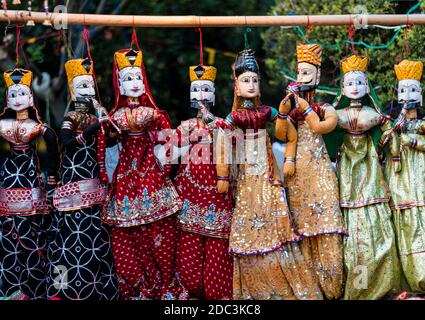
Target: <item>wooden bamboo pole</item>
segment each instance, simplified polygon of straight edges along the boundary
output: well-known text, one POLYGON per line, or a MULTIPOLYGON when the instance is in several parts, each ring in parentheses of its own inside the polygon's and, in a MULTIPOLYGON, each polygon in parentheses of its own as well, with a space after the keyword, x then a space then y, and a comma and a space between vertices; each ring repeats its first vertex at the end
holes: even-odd
MULTIPOLYGON (((56 13, 49 13, 47 17, 52 23, 61 21, 71 25, 100 25, 104 26, 129 27, 133 26, 140 27, 218 27, 269 26, 305 26, 309 25, 314 26, 324 25, 331 26, 356 24, 369 25, 402 25, 406 24, 415 25, 421 25, 425 24, 425 15, 421 14, 414 14, 408 15, 402 14, 374 15, 359 15, 353 14, 335 15, 263 16, 196 16, 192 15, 184 16, 173 16, 109 15, 93 14, 71 13, 66 14, 56 13)), ((0 21, 12 23, 24 23, 31 19, 36 23, 42 23, 46 18, 45 12, 32 12, 30 17, 28 11, 6 10, 8 11, 0 10, 0 21)))

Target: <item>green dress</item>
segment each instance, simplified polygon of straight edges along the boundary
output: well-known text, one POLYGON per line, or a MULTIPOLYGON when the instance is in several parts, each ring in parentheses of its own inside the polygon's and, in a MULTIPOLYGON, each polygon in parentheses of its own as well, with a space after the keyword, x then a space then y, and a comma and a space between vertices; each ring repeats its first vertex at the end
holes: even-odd
POLYGON ((405 278, 410 288, 406 289, 420 293, 425 293, 425 179, 425 131, 425 120, 407 120, 407 131, 404 133, 394 133, 392 137, 389 141, 390 153, 391 157, 388 156, 385 167, 385 176, 390 186, 392 198, 390 204, 393 214, 398 248, 402 270, 405 278))
POLYGON ((361 106, 359 107, 349 107, 338 110, 338 125, 346 131, 340 151, 337 168, 340 188, 340 204, 344 217, 345 225, 348 230, 349 236, 344 238, 344 267, 346 274, 346 285, 343 299, 352 300, 381 299, 391 292, 397 293, 399 289, 399 266, 394 231, 389 204, 389 192, 372 138, 367 131, 382 123, 382 116, 369 106, 361 106))

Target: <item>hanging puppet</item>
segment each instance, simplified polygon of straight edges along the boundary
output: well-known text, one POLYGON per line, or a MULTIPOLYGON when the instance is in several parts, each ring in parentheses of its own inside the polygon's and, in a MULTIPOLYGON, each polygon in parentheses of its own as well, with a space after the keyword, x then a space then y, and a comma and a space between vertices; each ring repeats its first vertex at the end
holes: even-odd
MULTIPOLYGON (((233 299, 314 299, 318 293, 309 291, 307 284, 314 281, 310 273, 302 270, 308 270, 297 243, 301 238, 295 233, 291 220, 291 216, 286 201, 285 191, 275 171, 277 167, 272 154, 270 141, 265 127, 279 117, 276 109, 260 104, 260 77, 258 65, 252 50, 246 49, 238 54, 233 69, 235 84, 233 111, 226 117, 225 122, 232 131, 232 135, 236 140, 236 148, 243 146, 243 152, 236 150, 238 169, 236 202, 232 220, 229 249, 234 256, 233 291, 233 299)), ((278 121, 287 123, 286 114, 281 114, 278 121)), ((285 133, 276 133, 281 141, 286 141, 285 133)), ((292 144, 296 143, 296 134, 290 133, 292 144)), ((293 158, 295 149, 291 147, 287 149, 293 158)))
POLYGON ((83 59, 73 59, 66 62, 65 66, 73 109, 64 116, 59 138, 62 151, 59 186, 55 192, 54 203, 56 210, 52 226, 52 240, 49 246, 49 266, 50 274, 48 296, 62 299, 83 300, 112 300, 118 298, 118 283, 114 271, 112 254, 108 227, 103 224, 100 217, 102 205, 106 196, 106 187, 99 180, 99 167, 97 155, 97 134, 105 117, 98 118, 94 113, 100 110, 107 114, 96 100, 95 81, 93 77, 93 62, 88 58, 83 59))
POLYGON ((341 92, 334 103, 338 116, 338 124, 345 132, 339 154, 337 168, 340 190, 340 202, 349 236, 344 239, 344 264, 346 275, 346 282, 344 299, 377 299, 382 298, 393 290, 397 292, 400 280, 398 258, 391 212, 388 204, 390 196, 387 184, 384 177, 373 138, 379 137, 380 126, 386 127, 389 123, 386 117, 382 115, 378 102, 370 85, 367 76, 368 57, 353 55, 341 61, 341 66, 343 74, 341 92))
POLYGON ((117 137, 122 145, 118 165, 115 171, 107 205, 104 209, 103 218, 105 222, 112 225, 112 242, 115 264, 120 283, 120 294, 123 299, 173 299, 184 298, 184 293, 175 275, 175 254, 177 239, 175 214, 181 207, 181 202, 175 189, 168 176, 168 170, 164 170, 154 154, 154 147, 159 138, 158 130, 171 128, 171 123, 165 112, 158 109, 150 93, 146 77, 141 50, 125 49, 115 52, 113 76, 116 95, 116 105, 110 113, 111 118, 118 126, 122 132, 117 137))
POLYGON ((53 130, 41 121, 35 106, 31 87, 33 78, 32 72, 24 69, 18 68, 4 72, 4 77, 6 88, 6 106, 4 111, 0 116, 0 136, 10 144, 10 152, 6 157, 0 168, 0 297, 15 295, 27 299, 38 299, 46 297, 46 259, 47 229, 49 222, 49 210, 52 192, 56 185, 57 164, 59 156, 56 135, 53 130), (41 170, 37 154, 37 145, 36 140, 39 136, 45 140, 48 156, 46 165, 47 177, 47 186, 41 170))
MULTIPOLYGON (((298 132, 296 158, 286 158, 285 162, 295 163, 294 174, 287 174, 286 182, 288 193, 289 206, 294 218, 295 226, 297 233, 304 238, 300 243, 301 251, 310 267, 310 271, 316 278, 317 284, 312 284, 311 291, 319 285, 324 297, 328 299, 335 299, 341 296, 343 289, 343 236, 346 232, 343 225, 343 217, 339 207, 338 186, 337 178, 323 140, 322 135, 330 132, 335 129, 337 122, 336 112, 332 106, 326 103, 318 103, 314 101, 316 89, 320 80, 322 48, 317 44, 297 45, 297 84, 290 84, 290 90, 298 90, 298 95, 293 97, 296 101, 301 96, 307 103, 297 103, 297 107, 290 112, 289 117, 292 125, 296 126, 298 132)), ((321 298, 319 294, 317 298, 321 298)))
POLYGON ((400 115, 393 125, 384 132, 381 141, 381 145, 388 144, 389 155, 386 160, 384 173, 391 191, 390 207, 392 209, 400 261, 403 272, 411 291, 425 294, 425 188, 423 179, 425 175, 425 120, 418 118, 418 110, 422 105, 422 90, 420 82, 423 70, 423 63, 419 61, 404 60, 394 66, 398 82, 398 102, 401 109, 400 115))
POLYGON ((200 64, 189 68, 191 82, 190 91, 191 107, 197 109, 197 116, 181 123, 175 132, 180 146, 190 144, 190 148, 183 158, 176 177, 175 186, 183 202, 183 207, 177 217, 179 232, 177 263, 177 269, 182 284, 193 298, 214 299, 232 299, 232 288, 233 260, 228 251, 228 240, 230 229, 233 203, 228 183, 228 171, 226 165, 220 165, 216 168, 214 161, 214 147, 213 140, 214 136, 223 121, 217 117, 212 120, 207 114, 215 104, 215 86, 216 68, 200 64))

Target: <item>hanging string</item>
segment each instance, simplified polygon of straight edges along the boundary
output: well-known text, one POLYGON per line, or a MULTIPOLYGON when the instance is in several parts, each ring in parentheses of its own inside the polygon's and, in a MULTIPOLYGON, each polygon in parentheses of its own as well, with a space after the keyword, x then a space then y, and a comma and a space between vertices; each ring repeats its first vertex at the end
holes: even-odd
POLYGON ((248 49, 250 47, 248 37, 248 33, 252 31, 252 29, 248 27, 246 27, 244 33, 244 49, 248 49))
POLYGON ((348 28, 348 36, 351 43, 351 49, 353 53, 357 56, 358 56, 358 54, 355 48, 354 40, 354 36, 356 28, 352 21, 351 14, 350 16, 350 22, 348 28))
POLYGON ((4 14, 7 14, 7 4, 6 0, 2 0, 2 9, 5 11, 4 14))
POLYGON ((24 25, 20 25, 16 24, 16 39, 15 56, 15 64, 17 68, 19 61, 19 55, 20 37, 21 29, 23 26, 24 25))
POLYGON ((133 48, 134 43, 139 51, 141 51, 141 49, 138 42, 137 32, 136 31, 135 24, 134 20, 135 18, 133 15, 132 30, 132 34, 131 43, 130 47, 133 48))
POLYGON ((92 64, 93 62, 93 58, 92 60, 91 54, 89 42, 89 32, 87 28, 85 19, 85 15, 84 14, 84 19, 83 34, 83 38, 85 41, 87 53, 89 58, 91 62, 92 64))
POLYGON ((63 29, 61 28, 57 33, 57 39, 58 43, 57 41, 56 55, 59 56, 61 54, 61 50, 63 38, 63 29))
POLYGON ((94 62, 91 55, 89 40, 89 32, 87 28, 85 18, 85 14, 84 17, 83 36, 83 38, 85 41, 88 58, 89 58, 91 63, 93 67, 93 78, 95 86, 97 96, 100 103, 100 95, 97 83, 96 75, 94 69, 94 62))
POLYGON ((308 42, 308 38, 309 40, 308 36, 312 30, 313 29, 313 25, 311 24, 309 15, 307 15, 307 24, 305 32, 305 36, 304 40, 307 44, 308 42))
POLYGON ((200 60, 199 64, 202 65, 203 65, 203 44, 202 29, 199 27, 198 27, 194 30, 197 32, 199 32, 199 44, 200 56, 200 60))
POLYGON ((410 54, 409 41, 408 37, 409 38, 408 32, 411 27, 412 27, 409 23, 409 15, 407 15, 406 18, 406 26, 404 30, 404 50, 407 58, 410 54))

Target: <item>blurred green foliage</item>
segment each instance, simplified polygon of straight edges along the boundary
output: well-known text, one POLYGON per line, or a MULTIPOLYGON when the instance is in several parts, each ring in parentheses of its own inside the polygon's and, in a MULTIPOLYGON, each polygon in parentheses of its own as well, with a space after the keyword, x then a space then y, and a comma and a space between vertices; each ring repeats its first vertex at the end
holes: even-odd
MULTIPOLYGON (((370 58, 368 71, 370 79, 383 106, 387 105, 391 102, 396 81, 393 66, 403 58, 425 60, 423 45, 425 38, 423 31, 423 26, 415 26, 408 30, 408 45, 411 51, 408 57, 405 51, 405 33, 403 29, 389 49, 368 49, 362 46, 356 46, 355 48, 359 54, 366 55, 370 58)), ((291 14, 304 15, 347 14, 359 12, 373 14, 405 13, 419 1, 359 0, 338 0, 328 1, 306 0, 299 1, 277 0, 268 13, 272 15, 284 15, 291 14)), ((277 85, 288 80, 284 76, 282 71, 286 68, 295 73, 296 67, 296 45, 304 43, 304 39, 292 28, 286 29, 271 27, 262 34, 264 42, 263 48, 267 55, 266 62, 268 75, 271 79, 270 85, 277 85)), ((325 86, 340 87, 340 60, 353 53, 350 45, 343 42, 349 39, 347 26, 316 26, 308 32, 309 40, 329 44, 323 47, 321 84, 325 86)), ((376 46, 385 44, 394 36, 394 31, 371 27, 363 29, 356 29, 354 36, 354 41, 361 41, 376 46)), ((331 102, 335 96, 321 93, 321 97, 324 101, 331 102)), ((418 11, 424 11, 425 7, 423 3, 418 11)))

